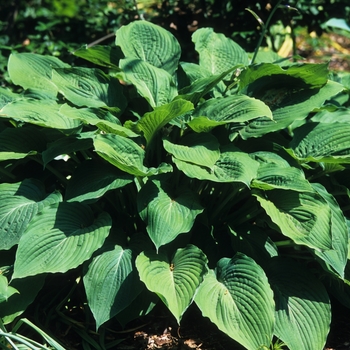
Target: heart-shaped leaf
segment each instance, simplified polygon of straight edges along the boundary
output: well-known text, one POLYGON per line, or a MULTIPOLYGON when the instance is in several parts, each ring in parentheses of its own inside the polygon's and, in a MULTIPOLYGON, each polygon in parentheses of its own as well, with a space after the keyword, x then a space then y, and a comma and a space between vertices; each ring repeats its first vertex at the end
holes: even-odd
POLYGON ((135 85, 139 94, 145 98, 153 108, 159 106, 166 104, 172 101, 178 93, 172 77, 167 71, 156 67, 140 59, 122 59, 120 62, 120 66, 123 72, 121 78, 127 82, 135 85))
POLYGON ((101 247, 111 228, 111 219, 109 215, 104 212, 94 221, 92 212, 89 207, 77 202, 70 203, 63 202, 58 205, 54 205, 47 208, 33 219, 19 242, 14 268, 13 278, 21 278, 44 273, 65 272, 78 266, 91 257, 96 250, 101 247))
POLYGON ((193 245, 189 245, 184 248, 177 249, 174 255, 170 260, 163 254, 157 254, 151 251, 141 253, 136 260, 136 266, 139 272, 141 281, 145 283, 148 290, 155 292, 169 309, 179 324, 185 311, 192 302, 197 289, 202 281, 204 276, 207 272, 207 259, 204 253, 200 249, 193 245))
POLYGON ((265 274, 261 267, 255 263, 252 259, 238 252, 232 259, 227 258, 223 258, 219 261, 215 272, 212 270, 206 275, 195 296, 195 301, 204 316, 209 318, 222 331, 241 344, 249 350, 255 350, 264 347, 269 348, 273 334, 275 318, 275 306, 273 298, 273 294, 265 274))
POLYGON ((276 323, 274 332, 276 336, 284 342, 290 350, 323 349, 326 341, 330 326, 331 317, 330 300, 324 285, 310 273, 306 267, 288 259, 283 259, 276 257, 271 260, 267 269, 270 284, 274 292, 274 296, 276 304, 276 323))
POLYGON ((214 74, 219 74, 237 65, 245 66, 249 64, 248 54, 237 44, 232 40, 226 37, 222 34, 215 33, 212 28, 202 28, 197 30, 192 34, 192 39, 195 44, 195 48, 200 57, 199 60, 200 65, 209 71, 214 74))
POLYGON ((142 290, 142 285, 139 280, 134 264, 133 252, 129 249, 124 249, 118 245, 112 250, 104 252, 93 259, 89 266, 87 271, 83 279, 89 305, 96 321, 96 330, 105 322, 112 318, 130 304, 142 290))
POLYGON ((147 182, 140 191, 137 200, 139 214, 147 225, 146 229, 152 241, 155 245, 157 249, 162 246, 174 240, 180 234, 190 231, 194 223, 196 216, 204 210, 199 203, 197 196, 193 193, 189 191, 180 191, 177 193, 173 193, 167 184, 155 179, 147 182))
POLYGON ((144 21, 135 21, 120 28, 116 33, 116 45, 120 46, 126 58, 137 58, 154 66, 162 69, 173 75, 177 68, 181 52, 181 48, 175 37, 168 31, 150 22, 144 21))

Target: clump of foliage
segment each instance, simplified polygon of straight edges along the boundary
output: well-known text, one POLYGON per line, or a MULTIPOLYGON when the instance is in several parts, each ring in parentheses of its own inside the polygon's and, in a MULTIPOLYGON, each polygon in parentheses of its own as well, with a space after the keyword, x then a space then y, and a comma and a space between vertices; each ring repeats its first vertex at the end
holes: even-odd
POLYGON ((97 331, 104 329, 104 324, 116 319, 123 325, 150 312, 157 303, 164 303, 179 324, 188 307, 193 303, 222 331, 248 349, 266 349, 277 337, 291 349, 323 349, 329 331, 331 317, 330 292, 349 307, 348 243, 350 135, 349 112, 349 79, 345 75, 341 81, 330 80, 326 64, 293 63, 265 53, 257 55, 255 61, 237 43, 207 27, 197 30, 192 37, 199 59, 199 64, 180 61, 181 51, 179 43, 171 33, 149 22, 137 21, 118 29, 115 46, 82 47, 76 54, 101 68, 72 67, 55 57, 29 53, 11 54, 7 70, 13 83, 23 88, 22 94, 0 89, 0 171, 1 175, 0 194, 0 316, 4 324, 9 324, 27 308, 45 284, 74 272, 76 284, 84 283, 86 302, 93 315, 97 331))

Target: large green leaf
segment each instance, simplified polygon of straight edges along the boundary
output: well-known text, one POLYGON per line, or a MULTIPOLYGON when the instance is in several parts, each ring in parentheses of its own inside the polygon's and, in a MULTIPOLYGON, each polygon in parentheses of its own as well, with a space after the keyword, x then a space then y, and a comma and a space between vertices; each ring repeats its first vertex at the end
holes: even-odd
POLYGON ((176 159, 194 164, 208 168, 208 170, 213 170, 215 163, 220 159, 220 145, 216 137, 210 134, 205 133, 201 133, 197 134, 190 134, 186 136, 181 139, 181 144, 174 144, 164 138, 163 145, 165 149, 169 154, 173 155, 176 159))
POLYGON ((346 264, 348 235, 347 229, 344 218, 339 207, 336 203, 333 197, 329 194, 319 185, 314 192, 299 192, 287 190, 274 190, 255 193, 259 202, 271 219, 278 227, 283 234, 291 238, 295 242, 299 244, 305 245, 313 250, 316 255, 328 264, 342 277, 344 276, 344 269, 346 264))
POLYGON ((84 162, 78 166, 68 183, 65 195, 65 200, 72 202, 75 201, 79 202, 88 201, 94 201, 103 196, 106 192, 116 188, 120 188, 133 181, 133 176, 121 171, 115 167, 107 163, 103 163, 96 161, 90 160, 84 162))
POLYGON ((45 134, 37 128, 30 126, 25 127, 15 128, 7 128, 3 130, 0 134, 0 161, 4 160, 13 159, 19 159, 24 158, 28 155, 32 155, 42 151, 46 149, 46 144, 47 142, 45 134))
POLYGON ((73 52, 74 55, 82 58, 98 65, 119 70, 118 62, 123 56, 123 55, 118 47, 108 46, 96 45, 89 47, 85 45, 73 52))
POLYGON ((193 103, 180 99, 178 99, 170 103, 156 108, 155 107, 154 111, 144 114, 142 118, 138 121, 134 123, 130 121, 126 122, 124 125, 144 136, 148 145, 157 132, 173 119, 193 109, 193 103))
POLYGON ((68 118, 61 113, 60 110, 61 105, 48 101, 28 99, 24 99, 15 101, 4 106, 0 111, 0 118, 6 118, 15 120, 21 122, 29 123, 48 128, 53 128, 61 130, 67 133, 71 133, 79 129, 81 124, 79 120, 68 118))
POLYGON ((122 170, 132 175, 139 176, 148 176, 164 172, 168 172, 172 170, 171 166, 166 164, 162 164, 157 168, 148 168, 143 165, 145 155, 145 151, 137 144, 133 141, 127 138, 112 134, 100 134, 95 137, 94 142, 94 146, 96 151, 99 155, 110 163, 122 170))
POLYGON ((160 106, 171 102, 177 94, 177 90, 172 77, 168 72, 160 68, 158 68, 140 59, 127 58, 120 61, 120 66, 123 72, 120 77, 127 82, 135 85, 139 94, 147 100, 152 107, 160 106))
POLYGON ((0 204, 0 249, 9 249, 13 246, 18 243, 22 235, 30 222, 35 215, 43 210, 45 207, 61 201, 61 195, 57 192, 51 194, 47 196, 43 186, 40 182, 30 179, 26 179, 21 182, 12 184, 4 183, 0 184, 0 195, 1 199, 0 204))
POLYGON ((77 67, 75 68, 67 68, 55 69, 53 72, 52 79, 58 88, 60 93, 71 102, 77 106, 100 107, 116 107, 123 111, 126 105, 126 100, 123 94, 123 88, 117 79, 109 76, 98 69, 77 67))
POLYGON ((106 133, 114 133, 126 137, 136 137, 140 136, 130 130, 122 126, 118 118, 114 116, 111 112, 105 109, 101 108, 76 108, 72 107, 67 104, 65 104, 60 107, 60 113, 66 116, 66 117, 79 120, 85 124, 94 125, 106 133))
POLYGON ((214 74, 220 74, 234 66, 241 65, 245 66, 249 64, 248 54, 236 43, 222 34, 215 33, 212 28, 203 28, 196 30, 192 36, 192 39, 195 44, 195 48, 199 55, 199 61, 200 65, 209 71, 214 74))
POLYGON ((331 212, 330 228, 330 232, 332 243, 332 249, 324 251, 314 250, 314 254, 320 258, 328 264, 343 278, 349 252, 349 240, 347 222, 343 212, 336 200, 326 189, 325 187, 317 183, 313 183, 312 185, 314 189, 325 201, 329 207, 331 212))
POLYGON ((262 93, 264 88, 270 88, 275 85, 280 85, 281 83, 280 79, 285 79, 284 83, 289 82, 290 87, 297 88, 319 88, 326 84, 328 79, 328 64, 322 64, 298 63, 286 67, 282 67, 278 64, 270 63, 260 63, 262 64, 251 65, 242 71, 239 77, 239 84, 241 89, 245 89, 249 92, 254 90, 262 93))
POLYGON ((142 285, 140 282, 137 271, 134 265, 134 261, 133 252, 129 249, 124 249, 116 244, 113 250, 104 252, 93 259, 89 266, 87 271, 83 279, 89 306, 93 314, 96 321, 96 330, 102 324, 110 319, 129 305, 142 290, 142 285))
POLYGON ((256 90, 248 91, 254 97, 260 99, 269 106, 273 114, 273 120, 266 118, 258 118, 253 120, 243 127, 239 132, 243 139, 254 137, 259 137, 265 134, 286 128, 296 120, 303 120, 316 108, 321 107, 325 101, 343 90, 343 85, 329 80, 323 87, 319 88, 300 87, 298 84, 303 83, 300 79, 294 78, 291 82, 280 78, 277 75, 269 79, 278 85, 269 86, 269 80, 264 81, 266 85, 258 86, 256 90))
POLYGON ((303 171, 297 168, 289 166, 290 167, 282 167, 272 163, 265 163, 260 165, 258 171, 257 178, 253 180, 252 184, 252 188, 257 188, 265 190, 276 189, 281 189, 292 190, 296 191, 303 192, 307 191, 312 192, 314 191, 311 185, 305 178, 303 171))
POLYGON ((116 45, 120 46, 126 58, 137 58, 150 64, 155 67, 160 68, 166 71, 172 76, 177 68, 181 52, 181 48, 175 37, 168 31, 150 22, 144 21, 135 21, 118 29, 116 33, 116 45))
POLYGON ((51 77, 53 68, 69 68, 68 64, 64 63, 56 57, 46 56, 30 53, 14 53, 10 55, 8 63, 8 71, 11 79, 14 84, 19 85, 26 89, 30 88, 34 89, 38 89, 45 92, 53 97, 57 95, 57 88, 51 80, 51 77))
POLYGON ((195 109, 192 116, 193 118, 188 124, 192 129, 198 132, 205 132, 209 131, 216 126, 232 123, 241 123, 250 121, 259 117, 265 117, 273 119, 272 113, 269 107, 262 101, 243 95, 234 95, 223 98, 219 98, 208 100, 195 109))
POLYGON ((274 292, 274 296, 276 305, 276 323, 274 332, 276 336, 284 342, 290 350, 323 350, 330 327, 331 316, 330 301, 326 290, 323 284, 302 265, 300 265, 294 261, 275 257, 271 260, 267 272, 270 284, 274 292))
POLYGON ((204 253, 200 249, 193 245, 188 245, 184 248, 178 249, 170 260, 163 254, 157 254, 152 251, 141 253, 136 260, 136 266, 140 275, 140 279, 144 282, 148 290, 156 293, 173 314, 179 324, 184 313, 192 302, 198 288, 204 276, 207 272, 207 259, 204 253))
POLYGON ((229 145, 221 148, 221 153, 219 158, 211 168, 184 161, 173 156, 173 160, 179 170, 183 171, 189 178, 196 178, 200 180, 208 180, 216 182, 241 182, 248 186, 255 177, 256 179, 259 163, 254 160, 247 154, 236 149, 233 146, 229 145))
POLYGON ((189 232, 193 226, 196 216, 201 213, 203 209, 198 200, 197 196, 193 193, 187 190, 176 193, 172 193, 168 185, 157 180, 149 181, 142 188, 139 193, 137 200, 139 214, 143 220, 147 225, 146 229, 152 241, 158 250, 162 246, 174 240, 179 234, 189 232))
POLYGON ((345 122, 319 123, 310 122, 296 129, 290 145, 293 151, 293 155, 299 160, 305 162, 309 162, 350 163, 350 124, 345 122))
POLYGON ((209 318, 222 331, 241 344, 249 350, 261 349, 264 346, 269 349, 273 334, 275 319, 273 294, 268 282, 265 274, 261 267, 254 262, 254 260, 241 253, 237 253, 232 259, 226 258, 222 258, 218 263, 215 272, 212 270, 206 275, 195 296, 195 301, 204 316, 209 318))
POLYGON ((78 266, 91 257, 96 250, 101 247, 111 228, 111 219, 109 215, 104 212, 95 220, 92 212, 89 207, 77 202, 70 203, 63 202, 58 205, 54 205, 46 208, 32 220, 26 231, 21 238, 16 255, 13 278, 20 278, 45 273, 65 272, 78 266))
POLYGON ((46 274, 39 274, 41 275, 32 276, 24 278, 17 279, 13 279, 10 284, 10 287, 16 289, 19 293, 14 294, 5 302, 0 303, 0 318, 4 324, 8 324, 12 322, 27 309, 27 308, 35 299, 38 293, 44 285, 46 274))
MULTIPOLYGON (((190 101, 194 104, 197 104, 203 96, 207 94, 216 87, 216 91, 220 91, 220 87, 222 92, 220 95, 225 91, 225 86, 222 80, 230 73, 236 68, 234 67, 220 74, 213 75, 209 72, 203 77, 198 78, 192 83, 179 91, 179 97, 177 98, 182 98, 190 101), (222 84, 219 87, 217 86, 220 82, 222 84)), ((204 72, 207 71, 203 68, 204 72)))

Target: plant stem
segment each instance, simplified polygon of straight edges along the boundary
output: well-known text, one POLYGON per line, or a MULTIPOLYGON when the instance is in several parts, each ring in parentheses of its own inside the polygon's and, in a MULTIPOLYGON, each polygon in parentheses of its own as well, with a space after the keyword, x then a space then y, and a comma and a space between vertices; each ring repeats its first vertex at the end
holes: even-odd
POLYGON ((266 33, 270 22, 274 14, 279 7, 282 1, 283 0, 279 0, 275 7, 272 10, 266 22, 263 26, 262 28, 262 32, 260 36, 259 41, 255 50, 254 53, 251 63, 252 64, 253 64, 257 56, 258 52, 266 33))

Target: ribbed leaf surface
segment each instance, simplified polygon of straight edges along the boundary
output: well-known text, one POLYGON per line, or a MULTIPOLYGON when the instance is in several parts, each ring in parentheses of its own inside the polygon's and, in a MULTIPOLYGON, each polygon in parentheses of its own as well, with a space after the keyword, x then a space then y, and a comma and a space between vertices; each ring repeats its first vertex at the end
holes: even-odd
POLYGON ((122 110, 126 107, 126 100, 123 94, 123 88, 117 79, 108 76, 98 69, 78 67, 76 68, 69 68, 55 69, 53 72, 52 79, 59 90, 70 102, 77 106, 100 107, 117 107, 122 110))
POLYGON ((323 284, 311 274, 305 266, 298 264, 294 261, 278 258, 274 258, 269 265, 268 272, 269 281, 274 292, 274 296, 276 304, 276 316, 275 335, 285 343, 290 350, 323 350, 330 327, 331 316, 330 301, 326 290, 323 284))
POLYGON ((241 344, 249 350, 255 350, 264 346, 269 347, 272 339, 275 319, 273 294, 268 282, 265 274, 261 267, 255 263, 252 259, 238 252, 232 259, 227 258, 223 258, 218 262, 216 272, 210 270, 201 284, 195 297, 195 301, 204 316, 209 318, 222 331, 241 344))
POLYGON ((65 272, 82 264, 85 260, 89 259, 96 250, 101 247, 111 228, 111 218, 107 213, 103 213, 93 222, 93 214, 89 207, 79 203, 70 203, 64 202, 57 205, 49 207, 44 210, 32 220, 25 233, 20 240, 16 256, 13 278, 20 278, 45 273, 65 272))
POLYGON ((104 252, 92 260, 83 279, 89 306, 94 316, 96 323, 96 330, 105 322, 112 318, 130 304, 142 290, 142 285, 139 280, 138 274, 135 268, 133 255, 130 249, 124 249, 119 246, 115 246, 114 250, 104 252))
POLYGON ((120 60, 120 66, 123 72, 122 78, 127 82, 135 85, 139 94, 145 98, 153 108, 159 106, 166 104, 172 101, 178 93, 172 77, 168 72, 160 68, 158 68, 140 59, 128 59, 120 60))
POLYGON ((146 284, 147 289, 157 294, 164 303, 169 308, 179 324, 185 311, 192 302, 198 287, 203 280, 204 275, 207 273, 207 259, 204 253, 200 249, 193 245, 189 245, 184 248, 178 249, 170 261, 164 254, 157 254, 151 251, 141 253, 136 260, 136 266, 140 275, 140 279, 146 284))
POLYGON ((73 52, 74 55, 82 58, 98 65, 119 70, 118 62, 123 56, 119 48, 118 47, 110 46, 95 45, 90 47, 86 45, 80 48, 73 52))
POLYGON ((200 65, 209 71, 214 74, 219 74, 237 65, 241 65, 245 66, 249 64, 248 54, 236 43, 222 34, 215 33, 212 28, 203 28, 196 30, 192 36, 192 39, 195 44, 195 48, 201 58, 199 59, 200 65))
POLYGON ((195 109, 192 116, 193 118, 188 124, 191 128, 197 132, 206 132, 216 126, 231 123, 242 123, 264 116, 268 118, 273 119, 272 113, 269 107, 264 102, 244 95, 233 95, 223 98, 217 98, 209 100, 203 103, 195 109))
POLYGON ((0 108, 1 108, 8 103, 20 98, 22 97, 18 94, 14 93, 9 90, 2 87, 0 87, 0 108))
POLYGON ((331 163, 350 163, 350 124, 348 123, 332 122, 334 123, 308 123, 295 130, 294 138, 291 142, 291 146, 296 157, 302 161, 330 162, 331 163))
POLYGON ((139 215, 147 225, 146 229, 150 237, 157 249, 161 246, 173 241, 179 234, 190 231, 194 223, 196 216, 201 213, 203 209, 198 200, 195 194, 189 191, 179 191, 179 193, 171 193, 168 185, 157 180, 149 181, 142 188, 137 199, 139 215))
POLYGON ((262 193, 256 193, 259 202, 271 219, 279 228, 283 234, 289 237, 299 244, 305 245, 314 250, 314 253, 327 263, 342 277, 344 276, 344 269, 346 264, 347 254, 347 247, 348 233, 344 218, 340 211, 339 207, 331 196, 321 187, 320 190, 321 195, 316 192, 306 192, 302 193, 294 191, 285 190, 273 190, 262 193))
POLYGON ((24 99, 22 100, 17 100, 4 106, 0 111, 0 117, 12 119, 21 122, 38 125, 43 127, 59 129, 68 133, 80 128, 81 122, 67 117, 60 113, 60 105, 56 104, 51 101, 36 100, 28 99, 29 100, 24 99))
POLYGON ((236 150, 230 146, 222 148, 220 157, 214 165, 210 168, 185 161, 173 157, 173 160, 179 170, 183 171, 188 177, 195 178, 202 180, 208 180, 216 182, 241 182, 249 186, 253 178, 256 178, 259 163, 254 160, 247 154, 236 150))
POLYGON ((124 125, 144 136, 148 145, 156 133, 173 119, 193 109, 193 104, 187 101, 180 99, 176 99, 176 100, 168 104, 155 108, 154 111, 144 114, 140 120, 135 123, 128 121, 124 125))
POLYGON ((94 146, 97 153, 103 158, 121 170, 136 176, 148 176, 159 173, 168 172, 172 170, 171 166, 163 163, 157 168, 146 168, 143 164, 145 152, 140 146, 130 139, 118 135, 108 134, 98 134, 94 140, 94 146))
MULTIPOLYGON (((302 120, 306 118, 311 111, 322 106, 325 101, 343 90, 343 85, 328 80, 327 84, 320 88, 308 89, 310 88, 298 88, 298 85, 293 91, 291 84, 280 85, 276 87, 262 86, 258 94, 253 96, 261 99, 270 107, 273 113, 273 120, 266 118, 258 118, 252 121, 239 132, 243 139, 247 139, 251 137, 259 137, 271 132, 283 129, 289 126, 296 120, 302 120)), ((284 80, 276 76, 273 81, 279 81, 283 83, 284 80)), ((297 84, 298 80, 294 83, 297 84)))
POLYGON ((1 199, 0 204, 0 249, 9 249, 13 246, 18 243, 22 235, 26 229, 29 223, 36 214, 42 211, 45 207, 61 201, 61 195, 57 192, 47 196, 41 183, 34 180, 26 179, 21 182, 12 184, 4 183, 0 184, 0 195, 1 199))
POLYGON ((155 67, 160 68, 166 71, 172 76, 177 68, 181 52, 180 46, 175 37, 168 31, 147 21, 135 21, 120 28, 116 33, 116 45, 120 46, 126 58, 137 58, 149 63, 155 67))
POLYGON ((191 134, 182 138, 182 144, 174 144, 164 138, 163 145, 165 149, 168 153, 173 155, 176 159, 212 169, 215 163, 219 160, 220 156, 220 145, 218 141, 215 137, 210 134, 205 133, 201 133, 197 134, 191 134))
POLYGON ((69 68, 68 64, 64 63, 56 57, 46 56, 30 53, 14 53, 9 56, 8 69, 10 77, 13 83, 21 86, 25 89, 36 89, 44 91, 53 97, 57 95, 57 88, 51 80, 51 77, 53 68, 69 68))
POLYGON ((271 163, 266 163, 259 166, 257 178, 253 180, 252 188, 259 188, 264 190, 277 189, 281 189, 292 190, 302 192, 308 191, 309 193, 314 191, 312 187, 309 182, 305 179, 305 175, 300 169, 293 167, 281 167, 275 164, 271 163))

